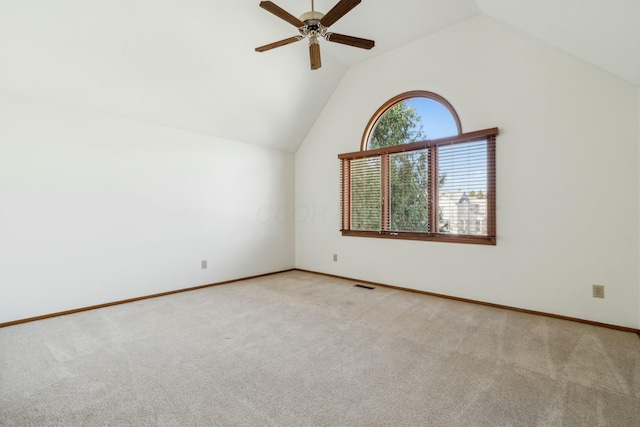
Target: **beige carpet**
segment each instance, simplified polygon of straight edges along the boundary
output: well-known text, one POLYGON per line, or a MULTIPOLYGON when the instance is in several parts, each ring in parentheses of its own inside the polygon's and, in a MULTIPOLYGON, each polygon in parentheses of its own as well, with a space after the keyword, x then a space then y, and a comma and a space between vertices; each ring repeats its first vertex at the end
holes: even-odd
POLYGON ((556 426, 640 426, 640 338, 635 334, 383 288, 369 290, 356 287, 350 282, 296 271, 0 329, 0 426, 147 426, 306 426, 556 426))

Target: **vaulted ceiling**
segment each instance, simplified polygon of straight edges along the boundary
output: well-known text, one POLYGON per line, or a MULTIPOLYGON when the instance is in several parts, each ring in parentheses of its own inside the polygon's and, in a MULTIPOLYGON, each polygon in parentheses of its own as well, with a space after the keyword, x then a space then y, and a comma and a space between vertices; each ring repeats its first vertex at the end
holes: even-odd
MULTIPOLYGON (((258 7, 259 0, 1 0, 0 5, 0 90, 118 115, 222 138, 290 151, 297 149, 348 67, 476 15, 485 14, 551 44, 636 85, 640 85, 640 0, 365 0, 330 28, 334 32, 376 40, 376 46, 370 51, 321 41, 322 69, 314 71, 309 70, 308 46, 304 41, 262 53, 254 52, 255 47, 296 35, 296 28, 258 7)), ((311 9, 311 0, 274 0, 279 6, 297 16, 311 9)), ((338 0, 315 0, 315 9, 326 13, 338 0)))

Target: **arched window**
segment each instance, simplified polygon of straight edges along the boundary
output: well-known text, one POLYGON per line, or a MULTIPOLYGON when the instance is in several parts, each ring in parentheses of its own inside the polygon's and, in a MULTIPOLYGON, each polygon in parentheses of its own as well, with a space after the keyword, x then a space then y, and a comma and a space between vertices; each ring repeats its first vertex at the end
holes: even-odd
POLYGON ((386 146, 459 135, 462 131, 460 120, 453 106, 444 98, 434 93, 425 91, 411 91, 399 95, 391 99, 381 106, 372 117, 365 129, 361 145, 361 150, 380 148, 386 146))
POLYGON ((463 134, 460 120, 452 105, 438 94, 422 91, 413 91, 401 94, 389 100, 376 111, 365 128, 359 152, 341 154, 342 202, 342 234, 349 236, 376 237, 491 244, 495 244, 495 141, 499 130, 495 128, 463 134))

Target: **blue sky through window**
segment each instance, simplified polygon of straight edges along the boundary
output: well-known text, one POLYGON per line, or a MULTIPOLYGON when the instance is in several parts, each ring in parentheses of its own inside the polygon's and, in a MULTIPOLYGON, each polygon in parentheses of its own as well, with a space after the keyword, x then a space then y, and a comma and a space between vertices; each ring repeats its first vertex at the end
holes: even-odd
POLYGON ((421 123, 428 139, 437 139, 458 134, 456 123, 449 110, 439 102, 432 99, 417 97, 405 100, 404 103, 411 106, 418 114, 421 118, 421 123))

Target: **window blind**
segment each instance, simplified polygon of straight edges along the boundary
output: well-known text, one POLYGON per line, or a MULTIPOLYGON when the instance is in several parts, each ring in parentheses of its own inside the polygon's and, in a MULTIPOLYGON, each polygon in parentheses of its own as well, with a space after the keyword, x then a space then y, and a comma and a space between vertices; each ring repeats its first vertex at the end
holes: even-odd
POLYGON ((493 128, 435 140, 422 141, 350 153, 340 154, 341 165, 342 234, 347 235, 369 237, 382 237, 490 244, 496 244, 495 194, 495 144, 498 128, 493 128))
POLYGON ((381 230, 382 198, 381 179, 382 175, 381 170, 381 158, 377 157, 357 159, 350 162, 350 229, 355 230, 381 230))

